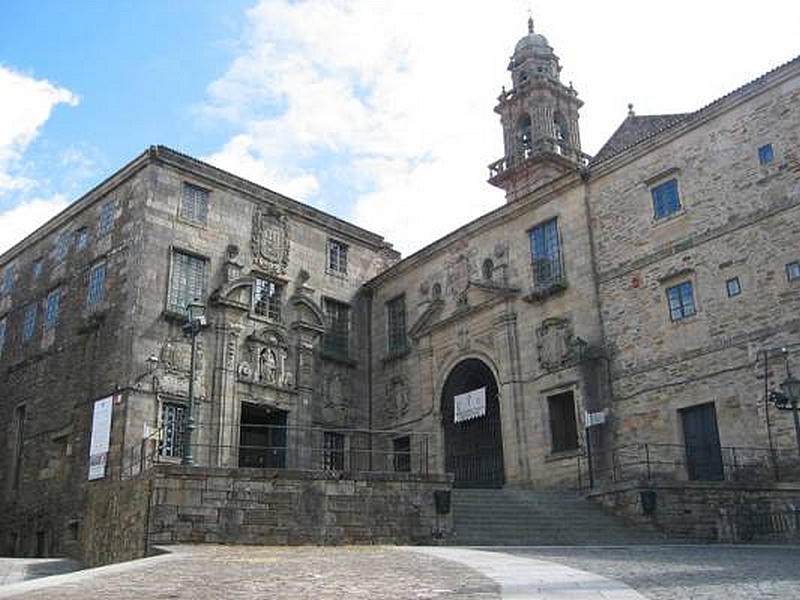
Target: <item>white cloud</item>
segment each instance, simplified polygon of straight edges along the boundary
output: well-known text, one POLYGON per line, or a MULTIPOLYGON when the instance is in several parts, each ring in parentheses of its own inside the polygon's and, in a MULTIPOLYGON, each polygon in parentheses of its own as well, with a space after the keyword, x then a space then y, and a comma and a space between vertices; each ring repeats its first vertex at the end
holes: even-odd
MULTIPOLYGON (((280 191, 331 210, 381 234, 406 254, 503 202, 502 193, 487 184, 487 164, 502 156, 502 130, 493 109, 502 85, 511 86, 506 64, 516 42, 526 31, 528 0, 509 0, 499 7, 478 3, 453 4, 423 0, 317 0, 313 1, 263 0, 247 14, 251 28, 228 72, 209 86, 206 115, 234 123, 240 133, 207 160, 280 191)), ((537 7, 536 30, 546 35, 562 61, 564 83, 573 80, 585 103, 580 127, 585 152, 594 153, 625 117, 627 102, 634 101, 639 114, 693 110, 746 81, 792 56, 796 38, 790 25, 743 8, 728 10, 723 28, 717 27, 719 12, 688 0, 676 0, 658 24, 633 0, 611 0, 607 2, 550 3, 537 7), (713 30, 715 54, 709 52, 709 32, 713 30)), ((779 2, 787 14, 798 12, 791 2, 779 2)))
POLYGON ((55 106, 62 103, 74 106, 79 102, 78 97, 67 89, 55 85, 47 81, 33 78, 0 65, 0 112, 3 116, 0 120, 0 195, 9 190, 18 190, 32 186, 35 183, 19 173, 19 164, 27 148, 37 135, 42 125, 46 122, 55 106))
POLYGON ((0 214, 0 255, 39 227, 46 221, 65 209, 69 203, 65 197, 60 194, 50 198, 40 198, 27 200, 17 205, 13 208, 0 214))

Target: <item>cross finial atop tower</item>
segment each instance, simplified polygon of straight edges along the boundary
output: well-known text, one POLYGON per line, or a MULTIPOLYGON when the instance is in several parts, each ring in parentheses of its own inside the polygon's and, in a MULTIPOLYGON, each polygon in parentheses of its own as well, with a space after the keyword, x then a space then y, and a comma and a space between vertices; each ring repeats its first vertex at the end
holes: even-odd
POLYGON ((528 24, 528 32, 529 34, 534 32, 534 24, 533 20, 532 15, 529 15, 528 24))

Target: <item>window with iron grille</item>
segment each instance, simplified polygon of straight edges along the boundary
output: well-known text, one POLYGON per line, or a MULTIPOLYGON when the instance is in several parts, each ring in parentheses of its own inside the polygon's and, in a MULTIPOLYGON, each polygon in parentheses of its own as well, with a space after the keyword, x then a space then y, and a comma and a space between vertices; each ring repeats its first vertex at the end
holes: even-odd
POLYGON ((271 280, 263 279, 255 279, 253 288, 252 305, 253 312, 257 315, 265 317, 273 321, 280 321, 282 312, 282 298, 283 286, 280 284, 271 280))
POLYGON ((344 458, 345 436, 341 433, 325 431, 324 436, 323 467, 325 471, 340 471, 345 469, 344 458))
POLYGON ((407 348, 405 300, 403 294, 394 298, 386 303, 387 321, 387 328, 388 350, 389 354, 395 354, 404 352, 407 348))
POLYGON ((324 349, 329 352, 339 356, 348 357, 349 347, 350 307, 346 304, 332 299, 324 298, 324 307, 327 323, 327 329, 323 339, 324 349))
POLYGON ((52 256, 55 263, 60 263, 64 261, 69 251, 69 247, 71 242, 72 236, 71 232, 65 231, 58 235, 55 243, 52 256))
POLYGON ((762 165, 770 163, 774 160, 774 152, 772 144, 768 143, 758 148, 758 155, 759 161, 762 165))
POLYGON ((204 258, 178 250, 173 250, 171 268, 167 311, 180 314, 185 313, 188 303, 194 300, 203 300, 205 296, 207 273, 207 262, 204 258))
POLYGON ((87 306, 90 308, 95 308, 101 304, 104 298, 104 294, 106 270, 106 265, 104 262, 93 266, 89 273, 89 277, 87 293, 87 306))
POLYGON ((57 325, 58 319, 61 294, 60 290, 54 290, 47 296, 44 323, 43 327, 45 331, 52 329, 57 325))
POLYGON ((328 241, 328 267, 329 271, 340 274, 347 274, 347 264, 348 246, 345 244, 336 240, 330 239, 328 241))
POLYGON ((98 225, 97 236, 100 237, 107 235, 113 230, 115 211, 115 206, 114 202, 108 202, 102 206, 98 220, 98 225))
POLYGON ((86 249, 89 244, 89 229, 86 227, 80 227, 76 232, 76 250, 80 251, 86 249))
POLYGON ((728 297, 734 297, 740 295, 742 290, 740 281, 738 277, 734 277, 726 280, 726 289, 728 297))
POLYGON ((9 264, 3 269, 2 280, 0 280, 0 296, 7 294, 11 292, 13 288, 14 278, 14 264, 9 264))
POLYGON ((660 219, 676 213, 681 210, 681 205, 677 179, 673 178, 651 188, 651 192, 655 219, 660 219))
POLYGON ((206 224, 208 206, 209 190, 184 182, 180 210, 180 214, 181 218, 200 224, 206 224))
POLYGON ((159 454, 163 456, 174 457, 183 457, 183 450, 185 426, 185 408, 182 404, 167 402, 162 403, 161 418, 161 433, 159 445, 159 454))
POLYGON ((395 472, 411 472, 410 436, 401 436, 393 440, 393 466, 395 472))
POLYGON ((28 341, 33 337, 35 332, 38 308, 36 303, 32 303, 25 308, 22 333, 22 341, 28 341))
POLYGON ((33 263, 31 268, 32 274, 32 278, 34 283, 38 281, 43 271, 43 259, 36 259, 33 263))
POLYGON ((547 398, 550 418, 552 452, 560 452, 578 449, 577 425, 573 392, 564 392, 547 398))
POLYGON ((667 288, 666 292, 667 296, 671 320, 676 321, 692 316, 696 314, 696 307, 693 295, 693 286, 690 281, 686 281, 674 286, 667 288))
POLYGON ((551 289, 564 283, 564 274, 560 241, 556 217, 534 227, 530 232, 531 251, 533 268, 534 288, 538 290, 546 290, 551 289))

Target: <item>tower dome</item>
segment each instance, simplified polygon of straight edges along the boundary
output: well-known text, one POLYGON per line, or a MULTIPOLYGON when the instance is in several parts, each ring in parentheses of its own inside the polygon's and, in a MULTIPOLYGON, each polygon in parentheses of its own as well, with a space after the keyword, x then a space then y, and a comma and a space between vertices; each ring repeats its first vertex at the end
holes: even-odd
POLYGON ((508 68, 512 73, 512 80, 515 87, 524 86, 532 77, 545 77, 558 80, 560 71, 559 61, 548 41, 544 36, 534 31, 533 18, 528 19, 528 34, 521 38, 517 43, 508 68))
POLYGON ((528 34, 519 40, 516 44, 514 54, 516 55, 529 49, 532 50, 546 51, 550 53, 553 51, 549 44, 547 39, 542 35, 534 32, 534 24, 531 16, 528 21, 528 34))

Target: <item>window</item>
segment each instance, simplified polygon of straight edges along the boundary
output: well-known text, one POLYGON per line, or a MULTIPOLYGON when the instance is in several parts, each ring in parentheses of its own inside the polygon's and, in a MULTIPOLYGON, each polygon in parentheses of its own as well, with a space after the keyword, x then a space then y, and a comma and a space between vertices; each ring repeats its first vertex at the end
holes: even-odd
POLYGON ((43 271, 43 259, 38 259, 33 262, 32 267, 32 278, 34 283, 38 281, 43 271))
POLYGON ((493 279, 494 265, 492 259, 488 258, 483 261, 482 266, 482 275, 485 280, 490 281, 493 279))
POLYGON ((3 270, 2 276, 2 280, 0 280, 0 295, 4 295, 9 293, 13 290, 14 276, 14 265, 9 263, 3 270))
POLYGON ((191 184, 184 183, 180 208, 180 217, 195 223, 202 224, 206 224, 208 205, 209 191, 191 184))
POLYGON ((339 433, 326 431, 324 435, 323 466, 324 470, 329 471, 339 471, 344 470, 344 451, 345 439, 344 435, 339 433))
POLYGON ((327 323, 327 328, 323 341, 325 350, 334 354, 344 357, 348 356, 349 348, 349 332, 350 308, 347 304, 331 299, 326 298, 324 301, 324 307, 327 323))
POLYGON ((6 332, 6 324, 7 322, 5 317, 0 320, 0 357, 2 357, 3 350, 5 342, 6 332))
POLYGON ((726 280, 726 288, 728 297, 733 297, 739 295, 741 292, 741 285, 738 277, 734 277, 726 280))
POLYGON ((410 440, 410 436, 401 436, 393 440, 393 466, 395 472, 410 472, 411 468, 410 440))
POLYGON ((69 247, 71 242, 72 236, 71 232, 65 231, 60 234, 57 238, 53 250, 53 259, 56 264, 63 262, 69 251, 69 247))
POLYGON ((578 443, 577 426, 573 393, 569 391, 548 397, 548 405, 550 417, 552 452, 562 452, 578 449, 578 443))
POLYGON ((696 314, 696 308, 693 296, 693 287, 691 282, 687 281, 666 289, 671 321, 677 321, 696 314))
POLYGON ((86 249, 89 243, 89 229, 86 227, 82 227, 77 230, 76 235, 76 250, 80 251, 86 249))
POLYGON ((348 246, 341 242, 330 239, 328 241, 328 270, 334 273, 343 274, 347 274, 347 262, 348 246))
POLYGON ((114 202, 108 202, 102 206, 99 217, 97 235, 99 237, 105 236, 111 232, 113 228, 115 212, 115 206, 114 202))
POLYGON ((203 258, 174 249, 172 256, 172 261, 170 275, 170 283, 168 297, 168 311, 181 314, 185 313, 188 303, 196 299, 200 300, 204 298, 206 286, 206 273, 207 261, 203 258))
POLYGON ((660 219, 675 214, 681 209, 681 205, 679 196, 677 179, 674 178, 655 186, 651 190, 655 219, 660 219))
POLYGON ((800 279, 800 261, 795 261, 786 265, 786 269, 787 279, 789 281, 800 279))
POLYGON ((106 271, 106 267, 105 263, 101 263, 92 267, 89 277, 87 296, 87 307, 92 308, 98 307, 104 298, 104 291, 106 271))
POLYGON ((433 300, 437 300, 441 299, 442 293, 442 288, 441 284, 437 282, 433 284, 432 289, 432 296, 433 300))
POLYGON ((773 148, 771 142, 758 148, 758 156, 760 164, 764 165, 769 163, 774 160, 774 153, 773 148))
POLYGON ((46 331, 55 327, 58 321, 58 317, 61 293, 58 289, 50 293, 47 297, 44 324, 44 330, 46 331))
POLYGON ((391 300, 386 304, 387 314, 388 353, 392 354, 402 353, 407 350, 405 304, 403 294, 391 300))
POLYGON ((183 449, 185 425, 185 409, 184 405, 176 403, 165 402, 162 404, 161 417, 161 432, 159 444, 159 454, 163 456, 174 457, 183 457, 183 449))
POLYGON ((282 310, 282 286, 274 281, 263 279, 256 279, 253 288, 252 304, 254 313, 267 318, 273 321, 280 321, 282 310))
POLYGON ((25 308, 22 333, 22 341, 29 341, 34 336, 36 325, 37 312, 38 312, 36 303, 32 303, 25 308))
POLYGON ((539 290, 546 290, 551 289, 563 283, 564 277, 557 221, 556 217, 533 228, 530 232, 530 237, 534 282, 534 287, 539 290))

